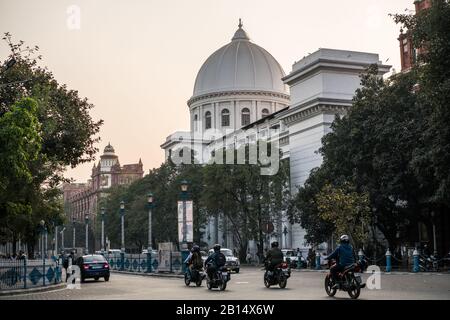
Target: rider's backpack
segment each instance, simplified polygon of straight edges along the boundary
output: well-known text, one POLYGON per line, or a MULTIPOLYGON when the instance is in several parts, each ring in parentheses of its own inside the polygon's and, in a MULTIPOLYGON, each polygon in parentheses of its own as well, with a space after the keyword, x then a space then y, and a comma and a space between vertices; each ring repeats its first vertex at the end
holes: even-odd
POLYGON ((225 265, 226 263, 226 258, 224 254, 219 252, 217 255, 216 259, 216 263, 217 267, 221 267, 225 265))
POLYGON ((201 255, 201 254, 196 252, 196 253, 193 254, 192 259, 192 263, 195 268, 201 268, 203 265, 203 261, 201 255))

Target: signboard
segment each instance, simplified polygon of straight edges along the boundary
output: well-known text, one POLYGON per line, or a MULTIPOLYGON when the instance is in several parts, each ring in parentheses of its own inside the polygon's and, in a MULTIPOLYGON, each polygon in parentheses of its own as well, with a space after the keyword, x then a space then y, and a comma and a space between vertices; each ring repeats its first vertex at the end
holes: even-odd
MULTIPOLYGON (((185 201, 186 227, 186 242, 193 242, 193 202, 191 201, 185 201)), ((178 201, 178 228, 179 242, 181 243, 183 240, 183 217, 184 213, 183 206, 183 201, 178 201)))

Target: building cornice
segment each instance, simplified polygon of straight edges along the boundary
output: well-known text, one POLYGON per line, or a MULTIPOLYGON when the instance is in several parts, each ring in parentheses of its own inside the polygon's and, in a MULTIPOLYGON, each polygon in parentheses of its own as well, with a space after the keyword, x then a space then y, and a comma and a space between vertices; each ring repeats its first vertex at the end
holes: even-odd
MULTIPOLYGON (((349 61, 345 61, 330 59, 323 58, 319 58, 304 66, 303 66, 287 75, 282 79, 286 84, 291 85, 300 79, 307 77, 313 73, 317 72, 319 69, 322 70, 345 72, 361 72, 371 65, 367 62, 349 61)), ((379 74, 382 75, 390 70, 391 66, 378 63, 379 74)))
POLYGON ((345 114, 350 105, 344 105, 322 104, 316 104, 302 109, 296 109, 286 114, 281 118, 287 126, 300 122, 312 117, 316 116, 316 115, 325 113, 332 114, 345 114))
POLYGON ((270 91, 254 90, 234 90, 230 91, 225 91, 208 93, 196 96, 191 97, 187 102, 189 107, 194 103, 200 101, 209 99, 214 98, 237 96, 263 96, 284 99, 288 101, 290 100, 290 95, 283 93, 270 91))

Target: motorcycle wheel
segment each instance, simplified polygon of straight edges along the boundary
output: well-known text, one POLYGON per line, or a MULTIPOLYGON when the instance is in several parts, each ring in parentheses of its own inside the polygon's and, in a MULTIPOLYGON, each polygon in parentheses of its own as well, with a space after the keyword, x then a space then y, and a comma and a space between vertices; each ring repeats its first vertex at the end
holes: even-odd
POLYGON ((332 275, 328 274, 325 279, 325 289, 328 296, 332 297, 336 294, 337 290, 332 288, 334 284, 333 279, 332 281, 331 276, 332 275))
POLYGON ((264 279, 264 284, 266 288, 270 288, 270 286, 271 286, 269 277, 267 271, 265 271, 263 281, 264 279))
POLYGON ((348 291, 347 291, 349 295, 352 299, 356 299, 359 297, 360 293, 360 285, 354 276, 349 276, 350 278, 348 291))
POLYGON ((202 284, 202 280, 200 277, 200 279, 195 282, 197 283, 195 283, 197 287, 200 287, 202 284))
POLYGON ((212 290, 212 284, 210 280, 207 280, 207 286, 208 290, 212 290))
POLYGON ((187 274, 188 273, 185 273, 184 278, 185 285, 188 286, 190 285, 190 280, 187 274))
POLYGON ((222 281, 221 285, 219 286, 219 290, 222 291, 224 291, 225 290, 227 285, 226 281, 222 281))
POLYGON ((286 287, 287 283, 287 278, 283 277, 282 277, 279 282, 279 287, 283 289, 286 287))

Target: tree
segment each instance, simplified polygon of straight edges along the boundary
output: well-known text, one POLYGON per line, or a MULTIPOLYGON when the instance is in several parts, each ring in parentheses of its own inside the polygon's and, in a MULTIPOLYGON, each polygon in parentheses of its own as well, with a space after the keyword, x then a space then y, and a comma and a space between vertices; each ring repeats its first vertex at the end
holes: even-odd
MULTIPOLYGON (((241 261, 246 259, 248 240, 257 240, 259 244, 260 254, 262 254, 264 237, 263 233, 264 225, 270 221, 280 221, 282 212, 287 209, 289 198, 289 163, 281 159, 278 172, 273 175, 261 175, 262 163, 252 164, 248 162, 250 146, 246 145, 244 150, 246 164, 207 164, 204 169, 204 181, 205 185, 202 202, 210 216, 216 216, 220 214, 231 224, 230 228, 239 245, 239 253, 241 261)), ((238 152, 243 150, 223 150, 216 151, 216 157, 225 156, 227 152, 233 152, 236 160, 238 152)), ((278 148, 275 152, 279 153, 281 158, 281 152, 278 148)))
MULTIPOLYGON (((28 168, 24 171, 22 150, 14 150, 2 144, 2 151, 10 166, 4 170, 20 170, 18 178, 25 179, 25 183, 18 183, 14 185, 6 181, 8 173, 4 172, 5 176, 0 177, 2 184, 8 183, 8 193, 0 188, 0 199, 5 199, 0 206, 7 202, 8 210, 22 210, 27 208, 29 215, 28 219, 19 219, 16 224, 9 223, 4 226, 3 233, 10 234, 4 239, 15 242, 17 233, 28 242, 28 247, 32 249, 35 240, 38 223, 41 219, 45 220, 50 229, 57 220, 62 224, 61 193, 57 186, 64 180, 63 173, 67 165, 74 167, 80 163, 92 160, 97 150, 93 144, 100 139, 94 137, 99 131, 102 121, 93 121, 89 114, 89 110, 94 106, 86 100, 79 97, 77 92, 69 89, 64 85, 58 84, 50 71, 37 65, 42 56, 34 57, 39 48, 25 47, 23 41, 14 44, 10 34, 6 33, 4 38, 11 51, 8 61, 15 61, 14 65, 7 69, 2 67, 0 79, 0 120, 9 122, 15 104, 25 98, 31 98, 38 103, 34 105, 34 116, 39 128, 39 148, 35 150, 34 158, 26 163, 28 168), (16 199, 16 207, 11 207, 12 199, 16 199)), ((28 129, 24 123, 19 125, 14 129, 19 131, 28 129)), ((1 208, 1 222, 6 216, 6 209, 1 208)), ((30 140, 30 148, 34 147, 34 142, 30 140)), ((13 143, 15 139, 9 139, 8 143, 13 143)), ((0 61, 0 65, 5 64, 0 61)))
POLYGON ((371 211, 369 197, 367 193, 361 194, 355 191, 353 186, 347 183, 342 187, 335 188, 327 183, 316 196, 317 206, 320 218, 334 225, 334 232, 339 235, 346 234, 350 236, 356 247, 363 248, 368 238, 371 211))
POLYGON ((316 197, 328 181, 327 182, 325 171, 323 168, 314 168, 303 186, 299 188, 298 193, 294 196, 289 205, 288 216, 291 223, 299 223, 307 232, 304 239, 310 244, 315 245, 328 241, 334 230, 334 226, 331 222, 327 221, 320 217, 316 197))

